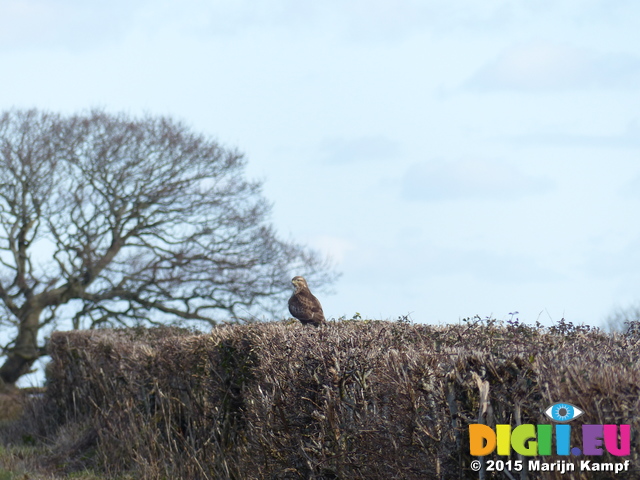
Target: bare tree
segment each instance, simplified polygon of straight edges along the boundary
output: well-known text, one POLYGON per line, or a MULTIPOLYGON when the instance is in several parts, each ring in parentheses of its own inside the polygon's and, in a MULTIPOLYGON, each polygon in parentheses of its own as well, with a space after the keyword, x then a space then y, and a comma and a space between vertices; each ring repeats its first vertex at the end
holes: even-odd
POLYGON ((623 333, 628 332, 630 328, 636 328, 640 323, 640 302, 636 302, 625 307, 617 307, 606 317, 603 323, 604 329, 610 332, 618 332, 623 333))
POLYGON ((120 324, 126 325, 177 319, 205 321, 214 324, 222 319, 240 320, 259 312, 283 311, 284 299, 290 292, 289 280, 294 273, 314 277, 314 284, 326 285, 336 277, 316 253, 298 245, 280 240, 266 220, 270 208, 261 195, 259 183, 244 179, 244 157, 170 119, 153 117, 133 119, 97 111, 66 117, 34 110, 6 112, 0 116, 0 302, 3 324, 14 327, 10 342, 2 349, 6 359, 0 370, 0 383, 14 384, 41 354, 37 332, 59 320, 62 311, 75 328, 120 324))

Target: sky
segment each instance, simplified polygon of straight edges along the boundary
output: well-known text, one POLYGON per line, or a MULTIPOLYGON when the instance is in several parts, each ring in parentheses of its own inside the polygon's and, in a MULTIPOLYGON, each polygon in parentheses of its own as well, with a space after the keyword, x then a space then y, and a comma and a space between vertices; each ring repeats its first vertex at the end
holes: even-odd
POLYGON ((561 319, 598 326, 614 310, 640 302, 640 138, 640 2, 628 0, 445 1, 361 0, 310 2, 295 0, 172 0, 160 1, 0 0, 0 110, 33 107, 70 114, 97 106, 111 112, 168 115, 246 154, 248 177, 264 181, 264 195, 273 205, 271 220, 282 237, 306 244, 330 256, 342 275, 329 292, 318 292, 327 317, 394 319, 407 315, 415 322, 441 324, 476 315, 507 319, 515 312, 520 321, 550 325, 561 319))

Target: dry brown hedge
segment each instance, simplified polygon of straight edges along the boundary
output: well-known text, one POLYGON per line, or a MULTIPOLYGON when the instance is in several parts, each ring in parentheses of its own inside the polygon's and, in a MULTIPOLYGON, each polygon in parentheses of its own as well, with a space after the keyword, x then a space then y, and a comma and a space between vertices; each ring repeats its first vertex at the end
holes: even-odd
MULTIPOLYGON (((586 413, 571 425, 586 423, 630 423, 632 431, 631 465, 639 468, 640 397, 639 336, 612 335, 562 322, 552 329, 474 320, 457 325, 434 326, 382 321, 349 321, 329 324, 317 329, 289 323, 268 323, 220 327, 207 334, 196 335, 173 329, 59 332, 51 337, 51 356, 40 433, 58 445, 49 461, 56 469, 71 470, 88 466, 116 475, 134 472, 138 478, 249 479, 428 479, 479 478, 469 468, 468 423, 550 423, 543 413, 550 404, 563 401, 578 405, 586 413)), ((542 476, 533 473, 519 478, 613 478, 606 475, 542 476)), ((509 478, 499 475, 487 473, 485 478, 509 478)), ((600 461, 618 461, 605 455, 600 461)), ((640 478, 637 472, 626 478, 640 478)))

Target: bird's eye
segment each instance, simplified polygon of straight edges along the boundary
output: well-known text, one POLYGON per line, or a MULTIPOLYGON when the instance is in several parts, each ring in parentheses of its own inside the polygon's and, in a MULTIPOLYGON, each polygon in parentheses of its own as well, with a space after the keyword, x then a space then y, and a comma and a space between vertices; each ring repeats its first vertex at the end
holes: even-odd
POLYGON ((565 423, 573 420, 581 416, 584 412, 576 406, 568 403, 557 403, 550 406, 544 413, 551 419, 556 422, 565 423))

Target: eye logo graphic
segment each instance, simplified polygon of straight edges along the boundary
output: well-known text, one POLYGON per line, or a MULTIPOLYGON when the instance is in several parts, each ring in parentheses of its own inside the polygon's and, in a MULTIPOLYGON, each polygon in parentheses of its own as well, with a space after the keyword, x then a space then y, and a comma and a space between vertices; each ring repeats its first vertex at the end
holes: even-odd
POLYGON ((556 422, 563 423, 569 422, 579 417, 584 413, 581 409, 576 406, 569 403, 557 403, 550 406, 544 413, 552 420, 556 422))

